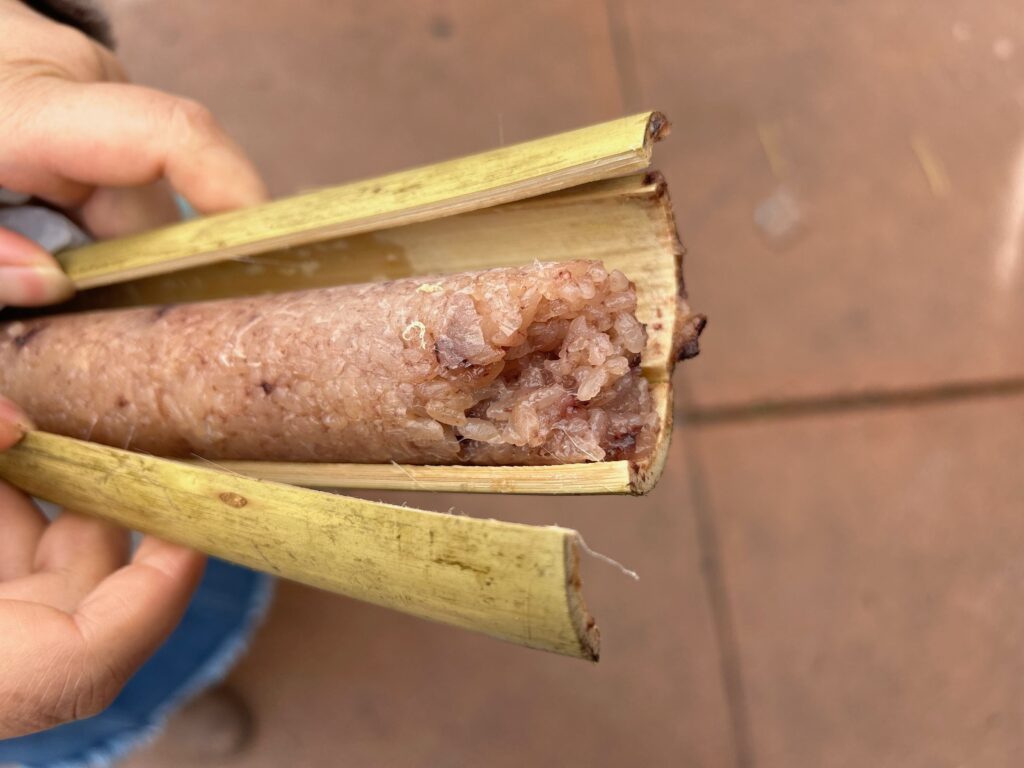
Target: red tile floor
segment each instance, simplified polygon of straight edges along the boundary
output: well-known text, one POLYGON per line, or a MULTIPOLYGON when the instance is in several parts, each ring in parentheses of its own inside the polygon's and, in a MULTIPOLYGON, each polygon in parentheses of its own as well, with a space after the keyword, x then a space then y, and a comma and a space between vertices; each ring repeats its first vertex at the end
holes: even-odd
MULTIPOLYGON (((137 80, 205 101, 254 156, 277 195, 476 151, 653 107, 667 111, 676 129, 655 157, 670 183, 688 256, 686 272, 694 305, 711 317, 701 355, 678 372, 680 422, 665 479, 647 499, 545 501, 480 497, 418 497, 409 502, 521 521, 568 524, 642 575, 636 583, 596 560, 586 564, 587 593, 604 632, 604 659, 596 666, 531 652, 292 585, 283 585, 268 622, 228 684, 251 708, 255 730, 243 751, 205 765, 249 766, 1010 766, 1024 763, 1024 476, 1018 466, 1024 446, 1024 121, 1024 6, 1007 0, 862 3, 528 0, 515 3, 268 0, 244 5, 206 0, 109 0, 127 66, 137 80)), ((182 765, 174 740, 166 737, 128 763, 138 768, 182 765)))

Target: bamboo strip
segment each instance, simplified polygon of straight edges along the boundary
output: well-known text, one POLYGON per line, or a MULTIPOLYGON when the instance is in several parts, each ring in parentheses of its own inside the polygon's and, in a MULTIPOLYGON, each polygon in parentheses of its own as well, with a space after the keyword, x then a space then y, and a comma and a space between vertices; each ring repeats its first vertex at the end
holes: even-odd
POLYGON ((31 432, 18 445, 0 455, 0 476, 33 495, 257 569, 421 617, 476 631, 522 645, 596 661, 599 635, 581 599, 576 532, 565 528, 529 526, 429 512, 307 490, 157 458, 41 432, 31 432))
POLYGON ((672 426, 671 390, 666 383, 651 385, 655 406, 662 421, 662 434, 651 457, 644 463, 617 461, 540 466, 495 466, 371 464, 346 464, 256 461, 218 461, 216 466, 248 476, 311 488, 339 490, 398 490, 409 491, 543 495, 642 495, 653 489, 664 468, 671 440, 672 426))
POLYGON ((287 198, 260 206, 182 223, 130 237, 98 243, 60 254, 60 261, 77 287, 87 288, 186 268, 306 242, 412 223, 492 206, 646 168, 651 160, 651 144, 667 130, 667 122, 659 113, 647 112, 618 120, 433 165, 287 198))
POLYGON ((221 461, 217 465, 248 476, 313 488, 359 490, 399 490, 468 493, 503 493, 549 495, 629 494, 634 492, 634 475, 628 462, 621 461, 551 466, 458 466, 378 464, 330 464, 252 461, 221 461))

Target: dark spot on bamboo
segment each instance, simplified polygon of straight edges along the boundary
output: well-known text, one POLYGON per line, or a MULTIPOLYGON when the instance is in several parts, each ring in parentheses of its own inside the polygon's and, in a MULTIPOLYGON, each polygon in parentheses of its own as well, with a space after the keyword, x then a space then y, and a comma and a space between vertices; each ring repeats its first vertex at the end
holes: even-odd
POLYGON ((678 358, 679 361, 691 359, 699 355, 700 350, 698 341, 695 339, 686 343, 681 347, 678 358))
POLYGON ((158 307, 154 310, 153 319, 155 321, 161 319, 173 309, 178 305, 171 303, 173 304, 168 304, 158 307))
POLYGON ((233 492, 224 492, 219 495, 220 500, 229 506, 236 508, 240 508, 244 507, 248 504, 248 500, 245 497, 233 492))
POLYGON ((697 315, 690 320, 687 327, 684 330, 684 341, 681 346, 678 358, 681 361, 696 357, 699 353, 699 337, 706 326, 707 322, 706 316, 702 315, 697 315))
POLYGON ((461 561, 453 557, 438 557, 433 559, 433 562, 440 565, 448 565, 453 566, 465 571, 470 571, 485 576, 490 573, 490 567, 486 566, 478 566, 461 561))
POLYGON ((648 135, 653 142, 661 139, 668 135, 670 128, 670 124, 663 114, 656 112, 651 116, 648 128, 648 135))
POLYGON ((18 336, 14 337, 13 342, 14 346, 19 350, 24 348, 30 341, 41 333, 46 326, 41 324, 32 327, 28 330, 18 336))
POLYGON ((271 383, 264 380, 260 382, 260 386, 264 393, 269 396, 274 390, 275 386, 271 383))
POLYGON ((127 407, 130 403, 123 395, 119 395, 116 401, 116 406, 119 408, 123 408, 127 407))

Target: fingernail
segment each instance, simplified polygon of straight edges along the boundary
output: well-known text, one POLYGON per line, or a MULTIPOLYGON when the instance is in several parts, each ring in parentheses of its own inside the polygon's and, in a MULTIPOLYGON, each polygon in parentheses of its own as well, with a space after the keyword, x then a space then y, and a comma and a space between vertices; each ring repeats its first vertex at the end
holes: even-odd
POLYGON ((0 305, 32 306, 56 303, 68 298, 74 293, 74 285, 63 271, 56 267, 44 265, 34 266, 0 266, 0 305))

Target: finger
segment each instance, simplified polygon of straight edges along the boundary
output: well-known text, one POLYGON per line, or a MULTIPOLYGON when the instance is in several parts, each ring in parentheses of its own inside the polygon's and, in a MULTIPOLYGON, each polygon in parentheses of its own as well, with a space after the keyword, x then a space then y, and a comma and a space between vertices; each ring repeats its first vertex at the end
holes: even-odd
POLYGON ((166 183, 161 181, 133 189, 110 187, 96 189, 78 212, 78 218, 86 229, 95 237, 102 240, 132 234, 176 222, 180 219, 179 210, 166 183))
POLYGON ((0 568, 0 583, 31 574, 38 544, 46 528, 47 522, 45 517, 36 505, 23 493, 7 483, 0 481, 0 568))
POLYGON ((0 451, 6 450, 20 441, 28 431, 32 429, 32 424, 26 415, 11 401, 0 395, 0 451))
POLYGON ((41 604, 71 613, 94 588, 127 561, 129 546, 129 537, 127 532, 107 522, 89 518, 70 512, 63 512, 57 520, 47 527, 39 541, 30 575, 0 584, 0 599, 19 600, 41 604))
POLYGON ((39 97, 41 102, 32 115, 32 144, 16 144, 12 156, 21 158, 9 170, 9 187, 45 197, 60 205, 69 205, 69 200, 50 197, 69 194, 68 181, 84 185, 126 187, 150 183, 164 176, 199 212, 210 213, 256 204, 266 199, 266 190, 256 170, 240 148, 226 134, 208 110, 195 102, 136 85, 117 83, 86 83, 55 82, 39 97))
POLYGON ((12 231, 0 227, 0 305, 33 306, 55 303, 67 298, 74 292, 73 284, 52 256, 30 239, 12 231))
POLYGON ((84 668, 84 645, 74 623, 69 615, 46 606, 20 601, 0 602, 0 740, 39 731, 95 712, 111 700, 120 681, 109 683, 102 675, 86 676, 84 668))
POLYGON ((39 543, 34 566, 36 571, 66 574, 82 588, 82 598, 107 576, 125 564, 130 551, 130 536, 128 531, 112 523, 65 510, 47 529, 39 543))
POLYGON ((192 550, 165 542, 150 536, 143 540, 131 563, 105 579, 79 606, 73 617, 95 663, 127 677, 153 653, 179 622, 202 575, 205 558, 192 550))
POLYGON ((34 602, 0 600, 0 739, 24 734, 96 714, 109 706, 123 686, 177 625, 202 574, 203 558, 195 552, 147 538, 131 563, 109 577, 71 615, 34 602))
POLYGON ((104 45, 97 43, 93 43, 94 49, 94 54, 99 64, 99 74, 102 79, 109 82, 118 82, 120 83, 129 82, 129 78, 122 63, 114 53, 104 45))

